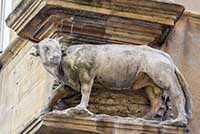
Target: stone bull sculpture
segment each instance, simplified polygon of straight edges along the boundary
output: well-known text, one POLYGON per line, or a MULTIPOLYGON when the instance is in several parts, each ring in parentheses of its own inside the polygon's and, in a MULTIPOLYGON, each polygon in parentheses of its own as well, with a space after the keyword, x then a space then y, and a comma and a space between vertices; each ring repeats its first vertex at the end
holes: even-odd
MULTIPOLYGON (((158 96, 165 90, 168 91, 177 111, 177 117, 174 119, 163 121, 160 123, 167 124, 186 125, 192 114, 191 111, 191 103, 192 103, 190 94, 188 90, 188 86, 183 76, 173 62, 169 55, 159 50, 154 49, 147 46, 119 45, 112 44, 100 45, 91 45, 87 44, 70 46, 63 49, 56 39, 45 39, 34 45, 37 50, 35 55, 39 55, 43 64, 45 69, 59 81, 63 84, 60 85, 66 85, 76 91, 81 92, 82 96, 80 104, 72 109, 86 111, 91 114, 87 109, 91 91, 93 86, 100 85, 104 88, 114 90, 139 90, 144 88, 151 105, 150 112, 145 116, 152 116, 157 112, 161 104, 160 100, 158 96)), ((59 99, 66 95, 66 89, 58 88, 53 94, 47 107, 50 112, 59 99)))

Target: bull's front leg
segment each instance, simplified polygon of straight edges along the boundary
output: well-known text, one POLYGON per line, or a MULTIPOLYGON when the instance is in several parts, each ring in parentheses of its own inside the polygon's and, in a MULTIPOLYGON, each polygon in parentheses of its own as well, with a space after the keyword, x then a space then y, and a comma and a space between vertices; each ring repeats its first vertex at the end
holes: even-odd
POLYGON ((85 109, 86 110, 89 103, 90 96, 93 82, 93 80, 92 80, 88 83, 81 83, 81 93, 82 95, 80 104, 76 106, 76 108, 83 109, 85 109))
POLYGON ((79 104, 76 106, 72 108, 67 109, 66 112, 67 114, 72 116, 75 115, 87 115, 91 116, 95 115, 88 110, 87 109, 87 108, 89 101, 92 88, 94 78, 93 80, 93 77, 91 77, 86 73, 82 73, 84 74, 80 75, 81 91, 81 93, 82 95, 80 104, 79 104))

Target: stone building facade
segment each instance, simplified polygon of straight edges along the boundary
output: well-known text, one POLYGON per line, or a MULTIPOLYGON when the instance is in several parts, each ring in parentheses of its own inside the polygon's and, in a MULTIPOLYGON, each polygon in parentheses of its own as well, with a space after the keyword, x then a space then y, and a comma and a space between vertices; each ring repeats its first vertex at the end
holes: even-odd
MULTIPOLYGON (((2 66, 0 73, 0 134, 9 134, 24 133, 28 132, 30 128, 26 128, 32 125, 33 121, 37 119, 43 106, 47 102, 49 91, 52 87, 54 80, 44 69, 39 59, 30 55, 30 52, 35 51, 32 47, 32 42, 27 39, 40 39, 51 36, 52 30, 56 30, 48 25, 39 31, 34 31, 35 33, 30 33, 34 27, 35 22, 27 27, 23 26, 30 23, 30 19, 35 17, 34 11, 40 10, 40 6, 36 6, 40 4, 41 0, 36 0, 36 4, 34 4, 24 11, 28 11, 24 18, 19 18, 25 20, 18 20, 17 16, 21 9, 19 9, 15 12, 16 18, 12 24, 10 24, 9 19, 7 23, 14 31, 11 32, 11 43, 0 57, 0 62, 2 66), (38 32, 35 37, 36 32, 38 32)), ((174 28, 170 32, 165 42, 161 41, 159 45, 155 44, 152 46, 162 50, 170 54, 176 64, 184 75, 190 86, 194 104, 193 109, 193 118, 189 126, 190 134, 196 134, 200 133, 198 126, 200 122, 199 108, 200 102, 199 92, 200 84, 198 81, 200 78, 200 73, 198 69, 200 65, 200 57, 199 53, 200 49, 200 8, 199 10, 200 2, 196 0, 189 1, 185 0, 175 0, 176 3, 183 4, 186 9, 181 17, 177 22, 174 28)), ((142 32, 144 36, 138 40, 134 39, 127 43, 136 42, 139 44, 147 44, 152 37, 151 35, 146 38, 145 30, 139 28, 142 32)), ((25 1, 19 0, 13 0, 13 10, 22 2, 26 3, 25 1)), ((169 28, 173 27, 172 21, 165 20, 158 23, 165 23, 169 28)), ((58 1, 48 0, 52 2, 56 2, 54 6, 59 6, 60 2, 64 4, 63 0, 58 1)), ((160 37, 159 33, 164 29, 153 29, 158 35, 160 37)), ((42 20, 44 16, 37 18, 37 21, 42 20)))

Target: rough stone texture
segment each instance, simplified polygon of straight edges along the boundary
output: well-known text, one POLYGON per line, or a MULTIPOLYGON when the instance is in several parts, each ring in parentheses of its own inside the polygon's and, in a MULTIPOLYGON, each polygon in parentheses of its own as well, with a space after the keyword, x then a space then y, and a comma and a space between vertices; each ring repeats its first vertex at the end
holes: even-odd
POLYGON ((200 86, 200 81, 199 83, 200 77, 200 70, 199 72, 200 64, 200 16, 198 15, 187 14, 177 23, 175 28, 168 40, 166 44, 164 45, 163 50, 169 53, 172 57, 175 63, 180 69, 183 73, 190 86, 193 99, 193 116, 192 121, 190 125, 191 134, 196 134, 200 133, 199 125, 200 123, 200 106, 200 90, 199 92, 200 86))
MULTIPOLYGON (((149 103, 145 94, 141 93, 141 90, 140 92, 126 91, 119 91, 97 90, 93 90, 91 96, 89 106, 89 110, 94 113, 99 114, 117 115, 119 116, 126 117, 143 117, 148 111, 149 107, 149 103)), ((80 94, 76 94, 78 95, 72 97, 63 99, 63 103, 64 102, 66 106, 71 107, 75 106, 80 103, 81 97, 81 95, 80 94)))

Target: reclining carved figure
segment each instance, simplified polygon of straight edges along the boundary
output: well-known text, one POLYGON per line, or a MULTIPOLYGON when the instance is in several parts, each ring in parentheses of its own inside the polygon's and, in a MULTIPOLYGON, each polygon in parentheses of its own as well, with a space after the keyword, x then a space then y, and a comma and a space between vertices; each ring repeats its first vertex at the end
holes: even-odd
MULTIPOLYGON (((167 90, 169 93, 178 113, 175 119, 163 121, 162 124, 167 124, 186 125, 192 114, 191 111, 191 103, 192 103, 190 94, 188 90, 188 86, 183 76, 173 62, 169 55, 159 50, 154 49, 147 46, 121 45, 112 44, 100 45, 91 45, 87 44, 79 45, 75 45, 67 47, 62 51, 61 45, 59 43, 56 39, 45 39, 34 45, 37 50, 37 55, 39 55, 46 70, 64 85, 68 86, 75 91, 81 92, 82 96, 80 104, 75 107, 74 109, 89 111, 87 109, 88 104, 92 87, 97 84, 107 89, 118 90, 139 90, 144 88, 151 105, 150 111, 146 116, 151 116, 155 114, 161 106, 159 96, 163 90, 167 90)), ((67 94, 63 88, 57 88, 52 96, 48 106, 48 110, 52 110, 53 106, 56 104, 57 100, 67 94)))

